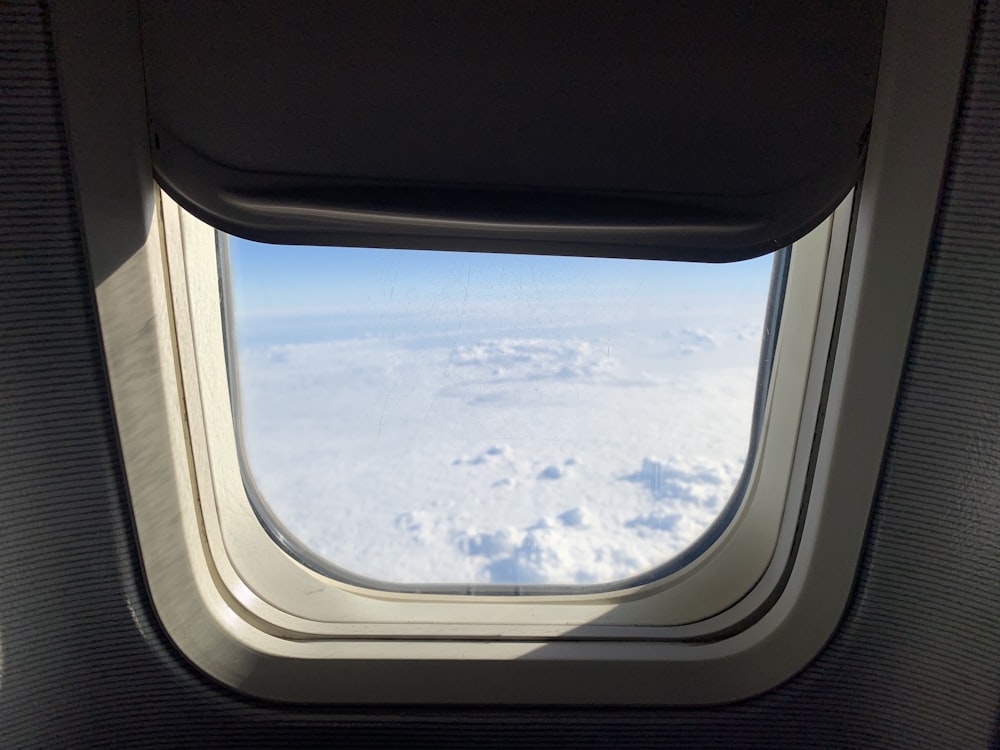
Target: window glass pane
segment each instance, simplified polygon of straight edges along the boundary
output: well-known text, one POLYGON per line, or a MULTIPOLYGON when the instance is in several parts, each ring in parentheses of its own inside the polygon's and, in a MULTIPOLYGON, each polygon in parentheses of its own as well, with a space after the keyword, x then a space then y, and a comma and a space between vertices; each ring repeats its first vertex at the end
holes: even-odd
POLYGON ((725 509, 744 470, 750 443, 773 262, 771 257, 724 265, 470 253, 268 246, 229 237, 227 292, 231 367, 250 491, 293 552, 339 576, 375 579, 390 588, 429 584, 607 585, 661 566, 693 544, 725 509))

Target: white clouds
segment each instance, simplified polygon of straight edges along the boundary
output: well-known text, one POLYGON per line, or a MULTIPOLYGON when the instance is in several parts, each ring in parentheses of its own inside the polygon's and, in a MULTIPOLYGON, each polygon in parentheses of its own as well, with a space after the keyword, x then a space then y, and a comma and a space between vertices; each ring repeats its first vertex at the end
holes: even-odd
POLYGON ((734 487, 743 464, 716 459, 710 463, 700 463, 683 456, 674 456, 664 461, 652 458, 644 458, 640 470, 623 478, 645 485, 656 500, 668 500, 673 503, 692 502, 719 506, 720 491, 728 495, 727 488, 734 487))
POLYGON ((617 368, 617 363, 610 355, 595 351, 589 342, 576 339, 565 340, 534 338, 516 339, 488 340, 473 345, 457 347, 451 360, 454 365, 462 367, 474 367, 482 374, 495 379, 508 380, 534 380, 547 378, 600 380, 617 368))
POLYGON ((547 480, 554 480, 561 479, 564 475, 562 468, 554 465, 549 465, 542 469, 537 476, 538 479, 547 480))
POLYGON ((685 548, 714 520, 737 482, 747 449, 760 339, 746 334, 748 311, 724 324, 696 327, 665 320, 613 325, 606 321, 566 334, 480 336, 407 331, 406 336, 253 347, 239 353, 246 439, 250 466, 266 502, 295 536, 335 564, 365 576, 405 583, 604 583, 633 575, 662 563, 685 548))
POLYGON ((702 328, 684 328, 674 337, 678 344, 678 350, 681 354, 688 355, 700 352, 718 349, 719 345, 716 336, 702 328))

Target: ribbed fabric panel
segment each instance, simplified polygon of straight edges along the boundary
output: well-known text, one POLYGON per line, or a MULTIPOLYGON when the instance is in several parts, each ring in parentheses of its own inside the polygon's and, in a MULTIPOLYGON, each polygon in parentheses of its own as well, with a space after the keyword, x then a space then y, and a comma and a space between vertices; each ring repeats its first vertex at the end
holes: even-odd
POLYGON ((76 690, 102 692, 95 675, 110 674, 86 643, 107 644, 135 592, 134 564, 121 479, 87 274, 81 244, 45 10, 30 2, 0 3, 0 368, 0 747, 88 745, 87 723, 74 718, 74 713, 94 713, 92 704, 74 702, 76 690), (119 522, 108 524, 109 513, 115 514, 119 522))
POLYGON ((852 605, 832 643, 803 673, 766 695, 737 705, 693 710, 323 709, 275 706, 241 697, 201 676, 166 642, 143 587, 117 450, 65 150, 46 14, 31 0, 7 0, 0 8, 0 508, 0 748, 90 747, 342 747, 346 748, 541 747, 998 748, 997 715, 1000 700, 1000 293, 1000 6, 983 4, 936 234, 873 522, 852 605))

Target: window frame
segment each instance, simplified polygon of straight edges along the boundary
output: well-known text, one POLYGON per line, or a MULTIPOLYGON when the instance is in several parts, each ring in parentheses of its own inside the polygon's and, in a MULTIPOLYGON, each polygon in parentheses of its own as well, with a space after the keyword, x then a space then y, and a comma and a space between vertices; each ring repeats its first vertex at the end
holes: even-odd
POLYGON ((369 588, 357 583, 338 581, 301 564, 274 543, 248 499, 241 470, 226 359, 215 232, 162 195, 163 237, 178 336, 180 367, 194 449, 195 475, 207 542, 216 565, 244 584, 263 604, 257 612, 265 618, 269 606, 304 619, 300 637, 342 637, 360 632, 374 638, 439 638, 443 625, 460 637, 535 638, 546 640, 573 631, 574 637, 674 640, 673 626, 686 625, 701 637, 711 636, 717 627, 709 620, 745 596, 762 576, 773 556, 783 517, 793 524, 798 512, 794 503, 786 510, 785 497, 801 497, 801 489, 789 491, 793 457, 809 446, 798 436, 798 425, 811 440, 817 414, 802 411, 807 392, 822 388, 822 370, 810 369, 810 354, 817 345, 827 351, 831 326, 817 334, 823 288, 839 282, 850 202, 792 249, 784 306, 790 313, 780 327, 760 433, 758 456, 748 457, 752 465, 748 488, 731 522, 702 554, 675 572, 645 584, 596 593, 469 597, 460 593, 416 593, 369 588), (827 274, 827 257, 834 224, 839 224, 839 248, 827 274))
MULTIPOLYGON (((795 463, 808 503, 794 526, 791 565, 768 567, 755 589, 724 613, 732 624, 707 638, 678 627, 674 641, 590 640, 571 631, 558 640, 496 640, 495 627, 473 638, 441 627, 433 639, 373 638, 365 627, 333 637, 304 636, 303 619, 262 602, 231 570, 216 565, 207 539, 215 517, 197 510, 204 501, 195 473, 215 470, 199 438, 197 402, 184 395, 183 351, 197 351, 194 334, 185 331, 170 301, 186 297, 168 270, 158 218, 141 248, 115 235, 117 216, 102 203, 105 155, 123 140, 86 124, 106 121, 86 96, 99 96, 62 68, 77 185, 92 268, 101 269, 95 288, 115 411, 143 563, 153 601, 167 633, 191 661, 218 680, 253 695, 287 701, 367 703, 637 703, 691 705, 738 700, 774 686, 803 667, 826 643, 845 609, 866 530, 925 259, 960 77, 972 7, 901 0, 890 4, 867 170, 849 233, 849 273, 833 281, 840 304, 820 317, 833 331, 836 356, 830 361, 821 347, 812 354, 823 387, 810 395, 823 417, 819 433, 801 435, 811 449, 795 463)), ((53 16, 61 60, 83 59, 85 46, 66 32, 67 5, 54 3, 53 16)), ((148 161, 148 144, 139 144, 136 163, 148 161)), ((193 318, 192 331, 206 323, 193 318)))
MULTIPOLYGON (((468 657, 522 671, 536 652, 559 652, 542 663, 600 663, 600 671, 635 660, 668 666, 697 639, 709 649, 727 641, 716 640, 755 613, 736 603, 770 597, 773 587, 752 596, 768 569, 784 568, 799 517, 797 500, 786 506, 786 497, 801 498, 806 477, 801 456, 809 456, 836 309, 851 209, 850 201, 804 241, 816 247, 793 249, 784 305, 786 320, 779 334, 761 438, 762 456, 775 456, 771 470, 776 487, 760 479, 768 470, 766 458, 758 462, 750 492, 734 523, 704 555, 669 577, 639 587, 597 594, 484 598, 375 591, 326 578, 291 558, 272 541, 252 510, 239 471, 225 359, 214 230, 180 211, 167 196, 157 196, 158 225, 144 248, 112 280, 129 280, 99 288, 101 312, 117 306, 114 321, 143 321, 142 306, 155 307, 153 337, 146 321, 144 344, 156 344, 167 401, 152 409, 149 401, 115 395, 140 543, 154 599, 160 611, 177 612, 180 598, 197 628, 184 630, 180 645, 189 655, 222 636, 204 637, 217 629, 248 643, 262 663, 285 668, 306 661, 325 675, 304 695, 287 680, 268 680, 264 696, 300 700, 342 700, 329 692, 330 680, 346 659, 373 667, 414 659, 436 671, 450 665, 475 672, 468 657), (128 434, 140 428, 134 413, 142 409, 144 440, 166 432, 173 444, 145 466, 129 456, 128 434), (140 491, 144 482, 171 472, 177 484, 169 494, 140 491), (803 419, 803 401, 812 412, 803 419)), ((113 390, 118 394, 135 389, 139 382, 119 369, 114 354, 138 356, 134 329, 129 352, 112 336, 106 337, 113 390)), ((395 690, 379 690, 369 700, 400 700, 395 690)), ((511 700, 511 694, 500 689, 496 699, 511 700)), ((443 700, 464 700, 452 691, 443 700)), ((226 682, 248 688, 230 675, 226 682)))

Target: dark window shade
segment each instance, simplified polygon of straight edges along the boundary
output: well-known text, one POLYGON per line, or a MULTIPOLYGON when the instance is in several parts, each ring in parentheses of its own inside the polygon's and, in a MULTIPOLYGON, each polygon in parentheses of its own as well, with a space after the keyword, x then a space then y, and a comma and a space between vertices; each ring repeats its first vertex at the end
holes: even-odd
POLYGON ((802 236, 832 211, 861 174, 873 101, 884 7, 870 0, 818 3, 769 0, 758 2, 480 2, 278 3, 256 0, 235 5, 197 0, 142 1, 144 50, 155 167, 161 185, 191 212, 230 233, 265 242, 528 252, 729 262, 775 250, 802 236))

